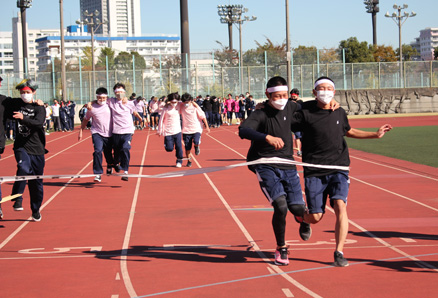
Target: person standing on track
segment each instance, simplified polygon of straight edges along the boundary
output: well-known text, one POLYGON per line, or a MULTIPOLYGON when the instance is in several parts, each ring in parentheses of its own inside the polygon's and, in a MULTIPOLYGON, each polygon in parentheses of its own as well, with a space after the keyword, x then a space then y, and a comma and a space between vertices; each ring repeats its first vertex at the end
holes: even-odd
MULTIPOLYGON (((329 77, 320 77, 315 81, 313 93, 317 100, 308 101, 302 104, 302 109, 293 115, 294 121, 292 128, 302 132, 302 140, 303 162, 308 163, 322 165, 343 166, 348 167, 350 163, 348 148, 344 136, 361 139, 380 138, 393 128, 390 124, 386 124, 379 128, 377 132, 368 132, 356 129, 350 127, 345 110, 341 108, 332 111, 330 105, 335 93, 335 84, 329 77)), ((344 245, 348 232, 347 199, 349 188, 349 172, 335 169, 327 169, 311 167, 304 167, 305 191, 308 208, 308 212, 304 213, 304 222, 315 224, 321 220, 325 212, 326 200, 330 198, 330 204, 335 211, 336 221, 335 228, 336 248, 334 254, 334 265, 341 267, 348 266, 348 261, 344 258, 343 251, 344 245)))
MULTIPOLYGON (((45 163, 45 159, 44 154, 46 153, 45 142, 46 144, 44 126, 46 113, 42 102, 38 103, 35 97, 38 86, 32 79, 24 79, 15 88, 20 91, 21 98, 7 98, 3 100, 3 104, 6 111, 5 115, 9 118, 16 120, 17 130, 17 135, 13 147, 15 158, 17 162, 17 176, 38 175, 43 175, 45 163)), ((27 180, 13 182, 12 195, 23 193, 26 185, 28 183, 32 214, 32 218, 35 222, 41 220, 40 208, 43 201, 43 179, 27 180)), ((22 196, 16 198, 13 206, 14 210, 19 211, 23 210, 22 203, 22 196)))
MULTIPOLYGON (((5 153, 4 152, 6 140, 5 134, 4 119, 4 111, 3 100, 7 98, 6 96, 2 95, 0 95, 0 157, 1 159, 1 154, 5 153)), ((4 218, 3 217, 2 209, 1 208, 1 203, 0 206, 0 219, 4 218)), ((0 201, 2 197, 1 188, 1 184, 0 186, 0 201)), ((1 83, 3 79, 0 76, 0 86, 1 88, 1 83)))
POLYGON ((107 175, 112 174, 112 170, 114 165, 114 161, 112 153, 112 142, 111 138, 112 134, 112 122, 111 111, 107 103, 108 96, 108 92, 106 88, 101 87, 96 90, 96 101, 91 104, 92 108, 88 110, 83 119, 81 125, 78 135, 78 141, 82 140, 82 134, 88 123, 91 119, 91 128, 92 140, 94 148, 93 157, 93 173, 96 175, 94 179, 95 182, 101 182, 101 175, 103 174, 102 157, 102 152, 107 163, 107 169, 106 171, 107 175))
MULTIPOLYGON (((294 147, 297 151, 297 156, 302 156, 301 145, 301 139, 302 135, 301 132, 297 131, 295 132, 294 133, 294 147)), ((297 88, 293 88, 290 92, 290 96, 292 96, 288 99, 291 100, 301 105, 303 104, 303 100, 299 99, 299 91, 297 88)))
MULTIPOLYGON (((276 157, 293 161, 292 134, 291 135, 292 114, 299 109, 297 104, 288 100, 288 89, 286 80, 281 77, 272 77, 267 84, 266 95, 268 100, 264 107, 253 112, 249 116, 239 127, 239 136, 243 139, 252 140, 247 156, 247 161, 252 161, 262 158, 276 157)), ((287 164, 259 164, 248 167, 257 175, 261 189, 274 208, 272 223, 277 245, 274 256, 276 265, 289 265, 288 248, 285 242, 286 218, 288 210, 295 216, 302 217, 305 212, 305 204, 302 193, 299 176, 295 165, 287 164)), ((308 240, 311 235, 310 225, 302 221, 299 230, 302 240, 308 240)))

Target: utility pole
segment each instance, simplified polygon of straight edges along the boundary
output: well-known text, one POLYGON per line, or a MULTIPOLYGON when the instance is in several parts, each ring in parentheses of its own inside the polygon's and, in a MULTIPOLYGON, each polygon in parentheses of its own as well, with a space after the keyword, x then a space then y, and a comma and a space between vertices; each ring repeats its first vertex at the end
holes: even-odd
POLYGON ((63 11, 63 0, 59 0, 60 10, 60 26, 61 46, 61 71, 62 91, 61 99, 65 101, 67 96, 66 89, 66 74, 65 59, 65 55, 64 34, 64 30, 63 11))
POLYGON ((376 20, 376 16, 379 11, 380 11, 379 4, 379 0, 365 0, 364 3, 366 7, 367 11, 367 13, 371 13, 372 17, 373 38, 373 45, 376 46, 377 46, 377 37, 376 20))
POLYGON ((290 58, 291 53, 290 40, 289 20, 289 0, 286 0, 285 6, 286 12, 286 48, 287 54, 286 52, 287 62, 287 69, 286 67, 287 73, 287 84, 290 91, 292 85, 291 78, 291 61, 290 63, 291 57, 290 58))
POLYGON ((31 7, 32 6, 31 2, 33 1, 31 0, 17 0, 17 7, 20 8, 21 15, 22 35, 22 39, 23 61, 23 71, 24 77, 27 77, 28 67, 28 56, 27 37, 26 16, 26 9, 31 7))
POLYGON ((189 92, 189 88, 188 88, 190 80, 189 70, 190 66, 190 47, 189 30, 188 7, 188 0, 180 0, 180 18, 181 26, 180 24, 181 30, 181 68, 187 70, 183 74, 183 85, 187 85, 187 92, 189 92))

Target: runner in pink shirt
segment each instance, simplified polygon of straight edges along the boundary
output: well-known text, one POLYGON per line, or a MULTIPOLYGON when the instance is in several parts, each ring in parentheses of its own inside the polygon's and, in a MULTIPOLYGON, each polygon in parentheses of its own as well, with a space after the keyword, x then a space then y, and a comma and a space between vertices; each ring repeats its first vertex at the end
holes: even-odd
POLYGON ((158 102, 158 98, 153 96, 151 99, 150 103, 149 101, 150 120, 150 125, 153 131, 154 130, 157 128, 159 120, 158 122, 159 113, 158 115, 160 103, 158 102))
POLYGON ((200 151, 201 135, 202 131, 201 120, 206 128, 208 133, 211 133, 206 119, 205 114, 197 104, 193 102, 193 98, 190 94, 186 93, 181 96, 182 102, 180 112, 182 116, 182 130, 184 143, 185 147, 186 157, 188 158, 187 167, 189 167, 192 165, 191 158, 191 151, 192 145, 194 142, 195 151, 195 155, 199 155, 200 151))
POLYGON ((140 95, 134 102, 135 108, 137 112, 140 116, 142 119, 142 121, 138 121, 137 119, 134 119, 136 129, 143 129, 144 125, 145 106, 145 104, 142 97, 140 95))
POLYGON ((102 157, 102 152, 107 163, 107 175, 111 174, 114 161, 112 153, 112 144, 111 140, 112 130, 112 122, 111 111, 107 103, 108 93, 106 88, 101 87, 96 90, 96 101, 92 103, 92 109, 88 110, 81 124, 78 136, 78 141, 80 141, 82 137, 82 133, 91 119, 91 127, 92 141, 94 146, 93 159, 93 173, 96 175, 94 181, 97 182, 101 182, 101 175, 103 174, 102 157))
MULTIPOLYGON (((114 160, 115 164, 114 168, 116 172, 123 170, 124 174, 128 174, 130 158, 130 153, 132 136, 134 132, 134 126, 132 118, 132 114, 141 121, 141 117, 135 110, 134 103, 126 98, 126 91, 125 85, 121 83, 116 83, 113 88, 116 98, 108 98, 108 104, 111 110, 113 123, 112 139, 114 148, 114 160)), ((128 177, 123 176, 121 180, 128 181, 128 177)))
POLYGON ((180 168, 182 164, 183 153, 181 139, 181 122, 180 111, 181 107, 178 103, 179 99, 178 93, 169 94, 164 107, 162 111, 158 128, 158 134, 164 137, 164 147, 167 152, 172 152, 175 147, 176 154, 176 167, 180 168))

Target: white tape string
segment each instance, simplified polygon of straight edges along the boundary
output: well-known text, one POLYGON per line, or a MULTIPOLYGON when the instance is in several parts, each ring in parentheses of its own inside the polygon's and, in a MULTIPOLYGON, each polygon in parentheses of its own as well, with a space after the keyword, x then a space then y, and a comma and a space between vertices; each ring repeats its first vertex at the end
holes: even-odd
MULTIPOLYGON (((261 158, 255 161, 247 162, 224 166, 211 167, 169 172, 151 175, 129 174, 114 174, 114 176, 121 176, 137 178, 170 178, 203 174, 208 173, 232 169, 234 168, 252 165, 263 164, 284 164, 300 166, 339 170, 344 171, 349 171, 349 167, 345 166, 318 165, 299 162, 291 160, 273 157, 274 158, 261 158)), ((0 182, 18 181, 40 179, 61 179, 84 178, 95 177, 95 174, 86 174, 82 175, 51 175, 29 176, 8 176, 0 177, 0 182)))

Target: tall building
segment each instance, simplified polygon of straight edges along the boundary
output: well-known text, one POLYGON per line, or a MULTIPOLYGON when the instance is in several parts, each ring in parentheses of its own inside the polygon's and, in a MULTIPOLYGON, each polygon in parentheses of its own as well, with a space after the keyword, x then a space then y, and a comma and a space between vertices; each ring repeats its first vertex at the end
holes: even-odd
POLYGON ((99 12, 99 19, 102 21, 106 21, 107 23, 100 26, 96 31, 97 34, 101 34, 105 36, 141 36, 141 23, 140 4, 140 0, 80 0, 81 19, 85 20, 84 13, 87 9, 89 13, 97 11, 99 12))
POLYGON ((13 49, 12 32, 0 32, 0 74, 13 73, 14 68, 13 49))
POLYGON ((428 27, 420 31, 420 37, 415 38, 415 42, 411 43, 411 46, 416 49, 419 54, 422 60, 427 61, 434 59, 434 48, 438 47, 438 28, 432 28, 428 27))

